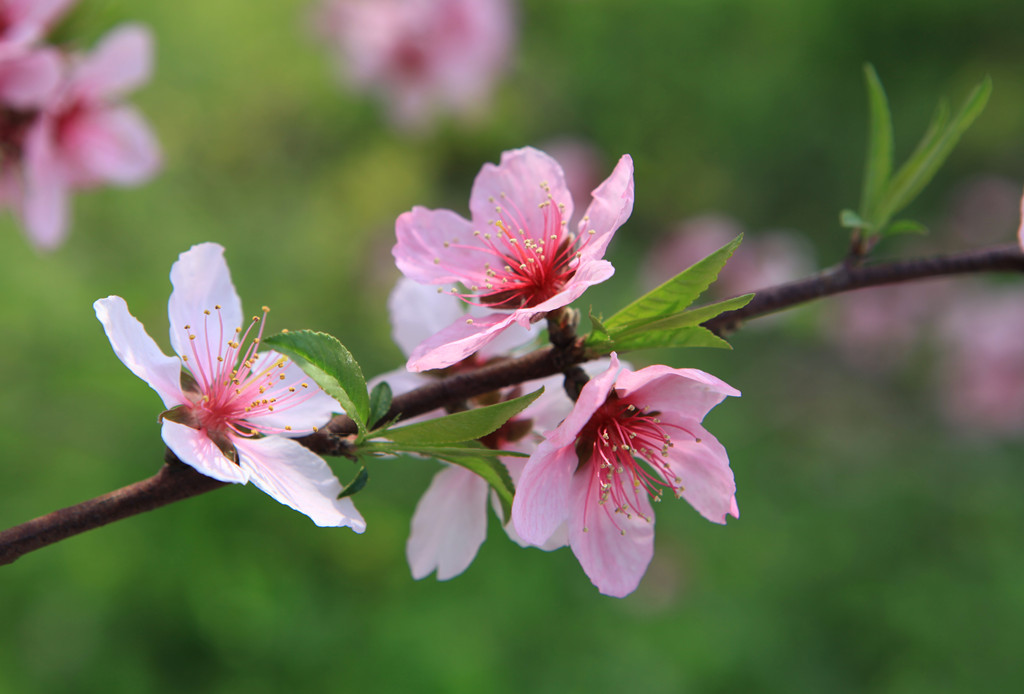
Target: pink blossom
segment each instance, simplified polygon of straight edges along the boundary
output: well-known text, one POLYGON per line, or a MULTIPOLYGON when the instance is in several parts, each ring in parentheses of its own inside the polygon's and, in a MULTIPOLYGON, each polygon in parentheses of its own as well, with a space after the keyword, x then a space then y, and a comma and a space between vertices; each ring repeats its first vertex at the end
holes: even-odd
POLYGON ((631 214, 633 202, 633 169, 631 157, 624 155, 608 178, 592 192, 593 199, 574 234, 567 230, 574 207, 559 164, 545 153, 530 147, 503 153, 500 165, 486 164, 476 178, 470 197, 471 222, 451 211, 416 207, 400 216, 396 223, 397 243, 392 251, 399 269, 409 278, 427 284, 462 284, 463 292, 453 287, 450 291, 465 301, 494 311, 481 317, 460 318, 415 348, 406 366, 413 372, 447 367, 471 355, 515 323, 527 327, 548 312, 572 303, 590 286, 608 279, 615 269, 602 257, 613 235, 631 214))
POLYGON ((78 0, 0 0, 0 58, 5 58, 18 53, 31 46, 45 35, 52 24, 78 0))
POLYGON ((1019 287, 999 288, 980 286, 962 288, 948 300, 939 328, 939 344, 941 348, 937 382, 941 410, 948 420, 966 433, 977 436, 1010 435, 1020 436, 1024 431, 1024 308, 1019 287))
MULTIPOLYGON (((55 93, 61 80, 63 65, 60 53, 54 49, 29 50, 7 58, 0 57, 0 106, 4 111, 0 118, 0 138, 6 146, 11 140, 10 127, 15 124, 9 121, 23 114, 15 114, 8 111, 24 112, 42 107, 55 93)), ((18 154, 7 149, 8 154, 18 154)))
POLYGON ((347 526, 361 534, 366 525, 349 498, 337 499, 342 487, 324 460, 290 438, 309 434, 324 424, 341 406, 306 378, 296 365, 276 352, 256 353, 265 321, 256 316, 243 333, 241 304, 230 277, 221 246, 205 242, 182 254, 171 270, 172 293, 168 305, 171 344, 177 356, 166 356, 129 311, 123 298, 114 295, 95 302, 94 308, 119 359, 160 395, 166 410, 161 416, 163 440, 177 457, 203 474, 224 482, 245 484, 250 481, 279 502, 305 514, 319 526, 347 526), (247 348, 246 341, 255 332, 247 348))
POLYGON ((569 544, 587 575, 602 593, 621 598, 636 589, 653 555, 654 521, 650 498, 659 501, 665 491, 687 500, 702 516, 715 523, 724 523, 728 514, 738 518, 734 480, 725 449, 700 423, 706 414, 727 396, 736 396, 740 393, 715 377, 697 370, 652 366, 634 372, 621 368, 614 353, 608 370, 585 385, 572 413, 550 434, 529 459, 519 482, 511 516, 516 530, 525 541, 537 544, 546 541, 561 524, 568 522, 569 544))
POLYGON ((121 96, 149 79, 152 60, 152 41, 149 31, 140 26, 130 25, 112 31, 92 53, 77 62, 57 94, 45 107, 25 135, 18 209, 31 240, 40 248, 51 249, 60 244, 66 236, 69 194, 73 190, 108 183, 125 186, 139 185, 149 179, 160 165, 159 146, 148 126, 136 110, 118 103, 121 96))
POLYGON ((1021 203, 1021 221, 1020 226, 1018 230, 1018 242, 1022 249, 1024 249, 1024 198, 1022 198, 1021 203))
POLYGON ((349 81, 357 88, 375 92, 387 103, 395 124, 408 128, 424 127, 438 112, 447 111, 468 115, 481 109, 497 76, 506 66, 515 31, 509 0, 330 0, 323 6, 320 31, 336 46, 342 67, 349 81))

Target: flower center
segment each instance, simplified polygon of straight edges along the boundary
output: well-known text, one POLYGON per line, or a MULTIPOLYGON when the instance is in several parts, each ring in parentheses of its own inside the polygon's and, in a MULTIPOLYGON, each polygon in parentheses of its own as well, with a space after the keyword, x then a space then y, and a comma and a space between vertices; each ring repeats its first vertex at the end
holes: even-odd
POLYGON ((668 451, 674 445, 667 431, 668 427, 658 416, 658 412, 643 408, 619 397, 613 392, 582 431, 576 448, 582 466, 588 462, 591 466, 591 488, 586 501, 588 508, 594 499, 614 521, 614 514, 623 514, 628 519, 635 515, 649 521, 640 502, 645 493, 658 503, 667 488, 678 498, 683 490, 682 481, 671 469, 668 463, 668 451))
POLYGON ((281 355, 257 354, 269 308, 263 306, 263 317, 254 316, 246 331, 236 327, 233 335, 226 336, 220 305, 204 312, 202 329, 195 331, 191 325, 184 325, 192 355, 181 355, 192 377, 187 389, 192 404, 188 407, 191 421, 199 428, 220 436, 232 435, 251 437, 262 434, 298 433, 290 425, 278 426, 259 421, 259 417, 282 412, 306 401, 317 392, 306 382, 289 385, 285 370, 289 360, 281 355), (256 335, 248 340, 255 329, 256 335))
POLYGON ((541 183, 547 197, 539 206, 543 217, 541 228, 532 228, 523 212, 502 192, 501 203, 495 206, 496 219, 488 220, 494 231, 473 231, 474 235, 482 244, 457 246, 486 254, 491 257, 483 264, 483 277, 462 293, 452 291, 469 303, 509 310, 536 306, 559 293, 575 274, 581 251, 595 232, 591 231, 582 240, 567 230, 564 206, 553 201, 548 184, 541 183))

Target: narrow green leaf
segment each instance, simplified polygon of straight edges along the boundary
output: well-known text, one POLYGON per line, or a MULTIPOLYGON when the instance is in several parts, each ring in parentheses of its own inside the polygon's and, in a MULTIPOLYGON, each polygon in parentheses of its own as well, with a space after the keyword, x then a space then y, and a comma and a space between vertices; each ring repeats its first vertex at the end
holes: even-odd
POLYGON ((730 344, 702 326, 689 326, 675 329, 655 330, 635 334, 607 344, 607 350, 600 353, 607 353, 613 351, 626 351, 655 348, 695 348, 700 347, 732 349, 730 344))
POLYGON ((432 457, 443 458, 447 456, 470 455, 485 457, 528 457, 528 454, 501 449, 494 449, 483 446, 474 441, 453 444, 448 446, 420 445, 414 443, 402 444, 386 441, 374 441, 361 445, 359 449, 361 453, 375 454, 380 453, 392 455, 403 454, 414 454, 432 457))
POLYGON ((894 222, 884 229, 883 235, 888 236, 911 233, 918 234, 927 234, 928 228, 923 224, 914 220, 906 219, 902 219, 894 222))
POLYGON ((545 390, 541 388, 535 392, 510 400, 487 406, 456 413, 434 419, 384 431, 381 436, 394 442, 422 446, 440 445, 475 440, 492 433, 534 401, 545 390))
POLYGON ((873 221, 879 228, 884 227, 893 216, 910 204, 930 181, 947 158, 963 134, 984 109, 992 89, 991 79, 987 78, 974 88, 952 120, 947 123, 948 111, 940 106, 931 126, 912 155, 893 177, 881 201, 873 221))
POLYGON ((604 325, 601 319, 594 315, 592 311, 588 314, 593 327, 594 333, 606 336, 609 334, 608 329, 604 325))
POLYGON ((289 357, 326 392, 338 401, 350 417, 354 420, 361 431, 365 430, 369 407, 369 398, 361 369, 349 351, 334 337, 326 333, 303 330, 283 333, 262 339, 261 347, 273 349, 289 357))
MULTIPOLYGON (((869 63, 864 66, 869 105, 869 128, 864 177, 861 200, 860 217, 864 219, 871 219, 874 211, 888 183, 893 164, 893 135, 891 115, 886 94, 874 66, 869 63)), ((844 222, 842 226, 852 228, 866 228, 863 223, 851 225, 844 222)))
POLYGON ((634 323, 629 327, 613 334, 612 340, 619 343, 627 337, 651 331, 672 330, 684 327, 696 326, 722 313, 744 307, 755 295, 751 293, 718 302, 705 306, 654 319, 643 323, 634 323))
POLYGON ((347 485, 341 491, 338 498, 343 498, 354 494, 362 490, 365 486, 368 480, 368 473, 365 467, 361 467, 356 477, 347 485))
POLYGON ((390 409, 392 401, 392 391, 388 383, 382 382, 376 385, 369 394, 369 412, 367 420, 368 426, 372 428, 377 425, 390 409))
POLYGON ((742 240, 742 234, 732 241, 633 302, 603 322, 604 327, 612 337, 619 331, 636 323, 640 323, 679 312, 687 308, 717 277, 720 270, 742 240))
POLYGON ((842 227, 853 229, 868 229, 871 225, 869 224, 854 211, 849 209, 845 209, 840 212, 840 223, 842 227))

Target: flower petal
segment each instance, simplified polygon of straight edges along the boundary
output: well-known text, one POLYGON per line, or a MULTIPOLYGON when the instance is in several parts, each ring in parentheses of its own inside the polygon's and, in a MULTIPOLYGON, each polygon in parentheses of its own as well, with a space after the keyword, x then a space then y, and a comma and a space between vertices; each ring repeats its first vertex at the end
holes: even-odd
POLYGON ((52 122, 44 115, 32 126, 26 136, 24 153, 25 163, 24 183, 23 220, 30 240, 38 247, 45 250, 52 250, 62 243, 67 233, 69 197, 69 191, 65 175, 53 143, 52 122))
POLYGON ((662 365, 655 365, 632 372, 624 370, 616 381, 615 388, 623 397, 629 397, 638 403, 662 412, 673 411, 700 421, 715 406, 724 400, 726 396, 739 396, 740 392, 714 376, 696 369, 676 369, 662 365))
POLYGON ((427 490, 417 503, 406 548, 406 554, 413 577, 418 580, 437 570, 437 580, 447 580, 462 573, 473 560, 486 537, 486 523, 488 483, 467 469, 452 465, 447 466, 435 475, 427 490))
POLYGON ((735 501, 736 486, 726 450, 719 441, 696 421, 674 412, 666 411, 658 415, 672 439, 672 447, 668 449, 667 463, 674 474, 680 480, 684 490, 681 496, 709 521, 724 525, 727 514, 738 518, 738 508, 735 501))
POLYGON ((250 481, 277 501, 307 515, 317 526, 348 527, 359 534, 365 531, 366 524, 349 497, 337 498, 343 487, 327 464, 318 456, 294 441, 276 435, 260 439, 231 438, 239 454, 239 465, 248 472, 250 481))
POLYGON ((615 232, 628 218, 632 211, 634 199, 633 164, 631 157, 627 154, 621 157, 611 175, 592 192, 592 200, 578 226, 578 232, 583 239, 592 229, 594 233, 581 251, 582 257, 595 259, 603 256, 615 232))
POLYGON ((512 520, 516 532, 523 541, 533 545, 541 545, 548 541, 570 513, 569 497, 573 474, 579 463, 574 446, 555 447, 550 441, 543 441, 528 461, 517 486, 512 508, 512 520))
POLYGON ((172 267, 170 277, 173 287, 168 306, 171 345, 179 355, 192 357, 193 352, 188 335, 189 330, 198 337, 196 339, 205 351, 207 336, 213 353, 225 346, 227 340, 236 338, 235 329, 241 326, 241 302, 232 283, 229 270, 223 256, 224 248, 216 243, 202 243, 194 246, 189 250, 181 254, 172 267))
POLYGON ((518 315, 528 315, 532 316, 565 306, 571 303, 581 296, 588 287, 605 281, 614 274, 614 267, 606 260, 600 259, 598 260, 586 260, 580 263, 575 273, 560 292, 542 302, 528 308, 516 310, 518 315))
POLYGON ((461 318, 418 346, 410 356, 406 367, 411 371, 422 371, 450 366, 469 356, 497 337, 500 332, 512 324, 515 314, 492 314, 479 318, 461 318))
POLYGON ((111 296, 94 302, 94 310, 105 331, 118 358, 136 375, 152 387, 162 399, 165 408, 170 408, 187 402, 182 392, 180 380, 182 366, 179 358, 166 356, 146 332, 142 324, 130 314, 125 301, 120 296, 111 296))
POLYGON ((481 241, 473 235, 474 228, 473 224, 454 212, 444 209, 434 210, 418 206, 399 216, 396 222, 397 243, 392 250, 398 269, 406 276, 416 281, 431 284, 462 282, 468 285, 481 282, 485 272, 484 264, 490 257, 481 241))
POLYGON ((163 419, 161 434, 164 442, 179 459, 204 475, 228 483, 246 483, 249 478, 249 473, 224 456, 221 450, 210 438, 204 430, 195 429, 168 419, 163 419))
POLYGON ((389 296, 387 303, 392 330, 392 338, 407 357, 420 344, 456 320, 465 317, 465 304, 459 298, 448 293, 439 293, 435 287, 419 283, 407 277, 399 279, 389 296))
POLYGON ((275 370, 274 395, 277 399, 274 411, 247 416, 246 421, 266 427, 283 429, 287 426, 291 428, 288 432, 278 432, 279 435, 290 437, 307 435, 328 422, 334 413, 343 411, 341 405, 312 381, 296 364, 283 355, 273 351, 258 354, 252 373, 258 373, 283 359, 285 363, 283 368, 275 370), (288 388, 295 388, 295 393, 288 393, 288 388), (307 388, 302 388, 302 384, 306 384, 307 388))
POLYGON ((150 30, 139 24, 127 24, 114 29, 103 38, 100 43, 78 66, 73 74, 71 89, 74 95, 92 101, 108 101, 137 88, 149 80, 153 64, 153 40, 150 30))
POLYGON ((596 478, 587 465, 575 474, 572 481, 572 508, 569 518, 569 543, 583 570, 601 593, 615 597, 624 597, 636 589, 653 557, 654 521, 648 498, 643 490, 637 493, 635 503, 647 519, 634 515, 630 516, 612 511, 598 502, 599 490, 595 488, 596 478))
POLYGON ((545 212, 541 204, 551 200, 561 211, 562 219, 567 220, 572 216, 573 202, 561 168, 555 160, 545 153, 531 147, 502 152, 500 165, 485 164, 475 179, 471 192, 470 207, 474 224, 478 229, 499 218, 494 208, 501 207, 504 216, 509 217, 532 238, 541 238, 545 233, 545 212))
POLYGON ((84 109, 68 119, 63 127, 61 140, 62 156, 66 159, 73 183, 79 187, 108 182, 126 186, 141 184, 153 176, 160 166, 161 158, 159 144, 146 122, 135 109, 129 107, 84 109))
POLYGON ((574 446, 578 434, 590 420, 593 415, 605 402, 619 372, 620 366, 617 355, 614 351, 610 356, 609 365, 606 371, 588 381, 583 387, 572 411, 554 431, 547 434, 547 441, 557 447, 563 447, 574 446))
POLYGON ((29 109, 41 107, 55 92, 59 85, 62 76, 63 64, 60 53, 53 49, 40 49, 4 60, 0 64, 0 102, 17 109, 29 109))

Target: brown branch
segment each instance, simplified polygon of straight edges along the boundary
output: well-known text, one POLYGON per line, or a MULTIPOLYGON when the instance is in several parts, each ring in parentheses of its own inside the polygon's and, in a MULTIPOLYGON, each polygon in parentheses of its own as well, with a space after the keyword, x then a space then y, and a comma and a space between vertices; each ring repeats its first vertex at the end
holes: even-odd
MULTIPOLYGON (((712 318, 703 325, 717 334, 727 334, 739 328, 747 320, 805 303, 815 299, 856 289, 950 275, 986 272, 1024 272, 1024 254, 1016 245, 933 257, 859 265, 845 264, 806 279, 761 290, 745 307, 712 318)), ((54 512, 0 533, 0 565, 10 563, 26 553, 102 525, 221 487, 225 484, 204 476, 172 458, 155 476, 82 503, 54 512)), ((559 348, 549 345, 524 356, 494 361, 480 368, 441 378, 425 386, 395 397, 387 418, 410 417, 498 389, 562 372, 589 358, 578 339, 559 348)), ((298 440, 311 449, 321 454, 341 455, 350 450, 345 437, 357 432, 354 423, 347 416, 337 416, 317 434, 298 440)))

